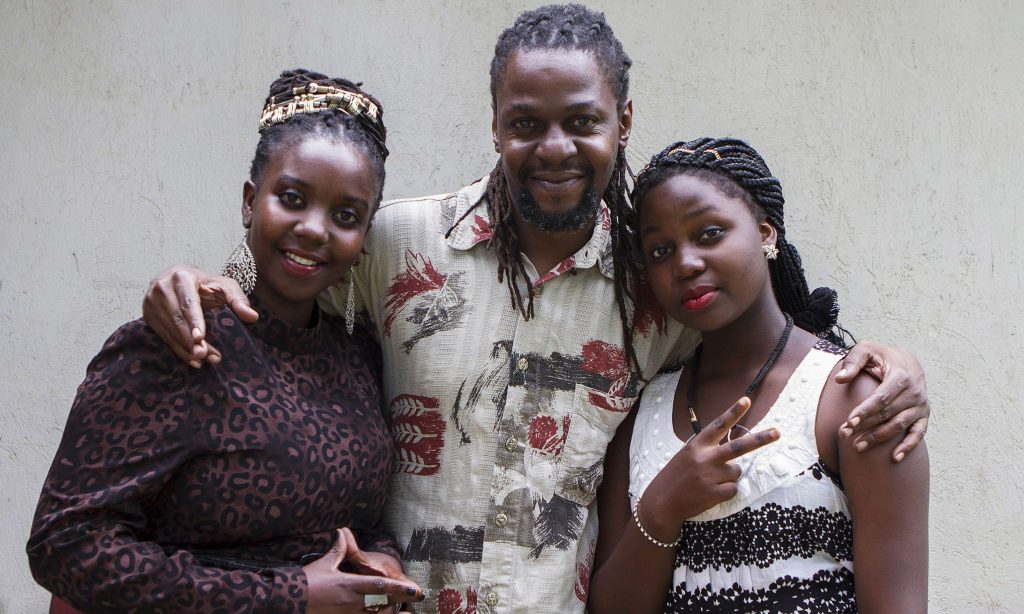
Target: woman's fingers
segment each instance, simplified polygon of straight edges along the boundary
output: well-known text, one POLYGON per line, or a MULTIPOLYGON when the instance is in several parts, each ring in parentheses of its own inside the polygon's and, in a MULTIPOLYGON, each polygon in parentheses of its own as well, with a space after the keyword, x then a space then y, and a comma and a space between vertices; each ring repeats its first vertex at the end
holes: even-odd
POLYGON ((703 443, 716 445, 739 421, 750 407, 750 399, 747 397, 741 397, 731 406, 717 417, 698 434, 694 439, 703 443))
POLYGON ((730 440, 720 445, 717 452, 717 460, 724 463, 733 460, 778 440, 780 436, 779 431, 774 428, 764 430, 747 434, 741 437, 734 437, 730 440))
POLYGON ((368 576, 356 575, 351 581, 350 586, 354 591, 367 595, 386 595, 388 604, 420 601, 423 597, 422 590, 413 582, 379 576, 368 576))

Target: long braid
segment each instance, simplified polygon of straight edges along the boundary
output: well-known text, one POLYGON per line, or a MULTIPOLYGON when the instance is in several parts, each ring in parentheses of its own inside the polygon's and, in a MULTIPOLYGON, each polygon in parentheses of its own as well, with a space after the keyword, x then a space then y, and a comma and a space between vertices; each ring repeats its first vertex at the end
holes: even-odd
POLYGON ((696 140, 674 143, 657 154, 636 178, 632 201, 638 211, 650 190, 676 175, 692 175, 711 182, 727 196, 744 201, 752 210, 759 221, 766 221, 776 229, 778 256, 769 266, 772 287, 781 309, 792 316, 797 325, 838 345, 845 346, 843 335, 846 331, 837 325, 839 306, 836 292, 829 288, 819 288, 810 293, 802 265, 802 260, 796 249, 786 238, 784 219, 784 198, 780 182, 771 172, 760 154, 740 139, 713 139, 705 137, 696 140))
MULTIPOLYGON (((499 35, 490 69, 492 104, 495 108, 498 85, 513 54, 519 50, 550 49, 583 50, 593 55, 616 98, 617 111, 623 112, 628 98, 630 60, 602 14, 576 4, 546 6, 520 14, 513 25, 499 35)), ((488 245, 495 253, 498 263, 498 281, 506 283, 513 306, 520 311, 525 319, 533 318, 533 291, 522 292, 520 278, 528 289, 532 284, 523 261, 513 215, 514 207, 500 159, 489 176, 485 192, 480 202, 476 203, 449 228, 449 234, 481 203, 485 201, 492 228, 492 235, 488 245)), ((632 333, 628 318, 627 301, 633 301, 634 292, 630 286, 633 253, 629 247, 630 231, 627 222, 632 210, 629 202, 626 175, 628 171, 624 148, 619 149, 609 185, 604 189, 603 198, 610 212, 615 296, 625 337, 627 357, 632 368, 639 372, 639 365, 632 342, 632 333)))

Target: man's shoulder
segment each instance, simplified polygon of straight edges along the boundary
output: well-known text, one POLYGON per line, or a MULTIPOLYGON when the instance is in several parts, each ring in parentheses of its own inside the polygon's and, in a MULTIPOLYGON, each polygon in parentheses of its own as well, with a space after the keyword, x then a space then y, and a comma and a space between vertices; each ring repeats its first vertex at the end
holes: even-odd
POLYGON ((439 217, 449 221, 449 225, 453 221, 457 209, 461 209, 476 202, 483 195, 480 180, 455 191, 417 197, 393 199, 382 203, 374 220, 384 224, 408 222, 414 220, 420 222, 427 218, 437 219, 439 217))

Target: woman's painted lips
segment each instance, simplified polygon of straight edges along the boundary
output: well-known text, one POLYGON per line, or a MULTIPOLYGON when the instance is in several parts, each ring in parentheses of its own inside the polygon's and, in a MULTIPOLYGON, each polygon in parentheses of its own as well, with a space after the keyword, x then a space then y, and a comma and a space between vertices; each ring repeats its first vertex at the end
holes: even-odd
POLYGON ((686 309, 697 310, 704 308, 714 299, 717 294, 717 290, 710 287, 699 287, 687 292, 683 299, 683 305, 686 309))

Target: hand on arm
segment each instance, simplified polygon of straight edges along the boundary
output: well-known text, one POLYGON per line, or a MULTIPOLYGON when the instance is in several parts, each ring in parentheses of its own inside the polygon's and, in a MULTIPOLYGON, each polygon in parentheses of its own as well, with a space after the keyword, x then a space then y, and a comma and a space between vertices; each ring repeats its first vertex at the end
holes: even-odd
POLYGON ((328 554, 303 568, 307 578, 309 598, 306 613, 313 614, 364 612, 366 607, 365 595, 383 595, 387 597, 387 604, 380 609, 391 608, 399 604, 423 600, 423 594, 419 587, 405 577, 398 562, 392 557, 378 553, 365 553, 359 549, 355 538, 348 528, 338 529, 337 541, 328 554), (339 567, 343 562, 355 570, 351 573, 340 571, 339 567))
POLYGON ((864 451, 904 433, 903 439, 892 451, 892 460, 899 462, 922 441, 927 428, 930 411, 926 392, 924 372, 916 358, 908 351, 867 341, 859 343, 849 352, 835 381, 844 384, 850 382, 861 372, 869 373, 881 382, 873 393, 856 406, 840 429, 839 436, 844 439, 853 437, 853 445, 859 451, 864 451))
POLYGON ((828 386, 822 397, 819 419, 831 421, 818 431, 820 441, 832 435, 836 448, 830 452, 823 451, 823 458, 830 455, 836 463, 847 497, 852 520, 854 576, 858 609, 863 612, 912 614, 927 611, 928 525, 929 474, 927 450, 923 444, 908 454, 902 463, 894 464, 888 459, 898 445, 894 439, 861 453, 856 449, 855 440, 835 438, 835 427, 845 416, 848 410, 876 394, 877 381, 862 375, 847 386, 828 386))
POLYGON ((214 364, 220 361, 220 351, 205 342, 206 329, 203 312, 226 303, 244 321, 253 322, 258 319, 258 314, 250 305, 248 299, 234 280, 226 277, 213 275, 187 265, 178 265, 162 272, 151 281, 143 303, 143 315, 147 323, 172 350, 177 357, 194 368, 199 368, 204 360, 214 364))
POLYGON ((652 539, 671 544, 679 536, 683 521, 735 496, 741 469, 730 461, 777 440, 780 434, 774 429, 754 433, 723 443, 719 443, 750 407, 750 401, 744 396, 685 445, 658 474, 646 489, 637 508, 639 523, 652 538, 646 537, 637 525, 629 508, 629 449, 633 422, 624 423, 612 443, 606 461, 605 481, 599 494, 600 531, 589 605, 592 612, 661 612, 670 586, 676 549, 657 546, 652 539), (639 567, 648 570, 643 574, 634 573, 639 567))

